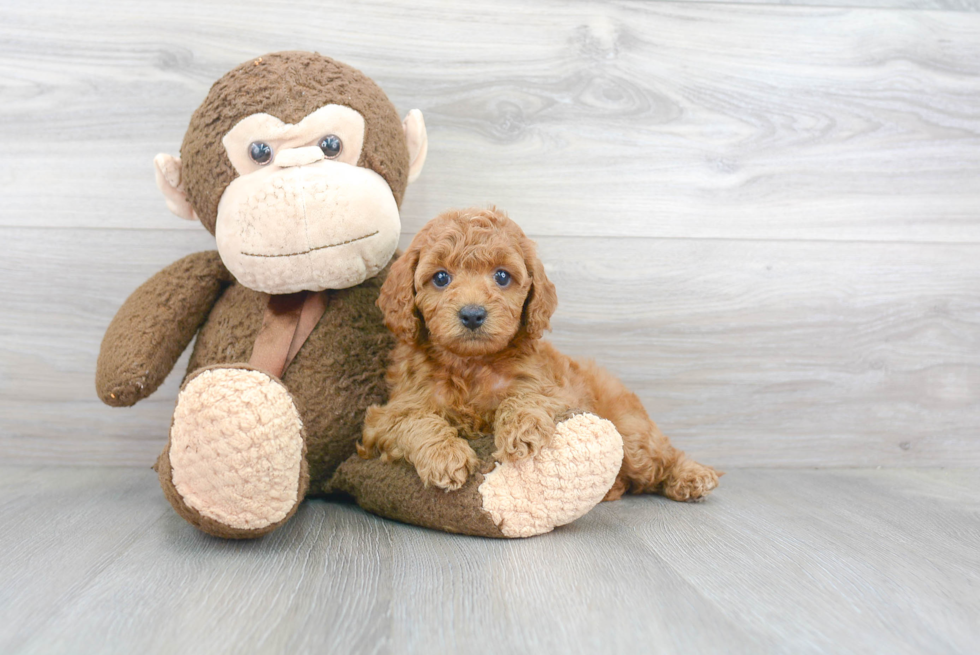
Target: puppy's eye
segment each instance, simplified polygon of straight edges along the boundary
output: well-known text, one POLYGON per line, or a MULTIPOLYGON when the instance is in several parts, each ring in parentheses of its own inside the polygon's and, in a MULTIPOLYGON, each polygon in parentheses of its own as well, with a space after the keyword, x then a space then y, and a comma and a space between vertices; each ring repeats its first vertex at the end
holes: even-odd
POLYGON ((497 270, 494 274, 494 280, 498 286, 505 287, 509 285, 511 281, 512 277, 507 271, 503 270, 497 270))
POLYGON ((439 288, 443 288, 447 286, 451 281, 451 276, 445 271, 438 271, 433 275, 432 279, 433 285, 439 288))

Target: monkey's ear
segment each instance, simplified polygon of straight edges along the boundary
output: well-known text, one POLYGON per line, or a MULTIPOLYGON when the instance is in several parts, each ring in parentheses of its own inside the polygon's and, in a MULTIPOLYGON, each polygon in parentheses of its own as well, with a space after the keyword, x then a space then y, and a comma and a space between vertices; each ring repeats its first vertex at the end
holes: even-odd
POLYGON ((417 109, 412 109, 403 121, 403 129, 405 133, 409 154, 410 164, 408 182, 413 183, 421 173, 427 154, 427 135, 424 121, 421 111, 417 109))
POLYGON ((163 194, 168 208, 176 215, 187 220, 199 220, 198 216, 187 199, 181 173, 182 167, 181 160, 168 154, 160 153, 154 159, 155 177, 157 186, 163 194))

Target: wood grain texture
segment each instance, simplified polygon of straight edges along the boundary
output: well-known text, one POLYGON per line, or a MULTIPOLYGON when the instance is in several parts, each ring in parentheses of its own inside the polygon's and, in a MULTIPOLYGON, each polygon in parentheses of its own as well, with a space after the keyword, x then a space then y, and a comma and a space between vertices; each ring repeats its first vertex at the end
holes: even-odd
POLYGON ((387 2, 329 4, 304 2, 147 2, 131 8, 104 1, 7 2, 0 10, 0 77, 6 81, 0 114, 5 142, 18 156, 0 159, 0 190, 6 202, 0 225, 193 229, 167 213, 152 184, 151 158, 159 151, 176 152, 190 116, 214 80, 238 62, 278 48, 319 50, 361 67, 384 87, 402 112, 421 107, 430 130, 428 168, 405 202, 404 217, 408 233, 448 206, 498 203, 521 215, 534 235, 568 235, 977 242, 980 168, 980 14, 659 2, 508 2, 474 6, 426 0, 403 12, 387 2))
POLYGON ((976 294, 980 271, 980 20, 969 0, 855 0, 871 9, 698 2, 505 2, 464 6, 441 0, 421 0, 409 12, 386 0, 350 4, 265 0, 123 4, 100 0, 16 0, 0 5, 0 136, 13 155, 0 159, 0 459, 25 463, 149 464, 162 446, 184 362, 153 398, 128 411, 101 407, 92 390, 95 358, 104 329, 124 298, 149 275, 189 252, 214 247, 202 228, 169 215, 154 185, 150 161, 157 151, 176 151, 191 113, 216 78, 247 57, 278 49, 316 49, 359 66, 382 85, 402 112, 419 106, 430 130, 428 167, 403 206, 404 241, 428 219, 449 206, 498 203, 538 239, 561 293, 553 340, 568 353, 598 358, 637 391, 666 432, 693 455, 721 466, 933 466, 980 463, 980 313, 976 294))
MULTIPOLYGON (((662 428, 695 457, 719 466, 893 466, 980 465, 980 297, 980 245, 778 242, 659 239, 587 239, 539 238, 540 251, 561 299, 550 338, 567 354, 595 358, 634 388, 662 428)), ((211 245, 209 235, 178 231, 8 229, 19 237, 8 242, 0 275, 14 283, 0 289, 0 331, 9 335, 0 345, 0 416, 4 417, 0 459, 30 463, 102 463, 148 465, 162 448, 186 357, 159 392, 132 410, 103 407, 94 394, 93 371, 102 334, 119 305, 138 284, 174 259, 211 245), (32 250, 40 232, 47 234, 48 248, 40 255, 32 250), (94 252, 106 264, 94 269, 88 262, 94 252)))
MULTIPOLYGON (((980 12, 980 0, 726 0, 726 4, 773 4, 785 6, 800 6, 848 8, 864 8, 886 10, 919 10, 942 11, 980 12)), ((717 0, 681 0, 685 2, 692 2, 715 3, 717 0)))
POLYGON ((732 471, 716 494, 703 504, 680 504, 649 496, 603 504, 574 524, 526 541, 497 541, 448 535, 380 520, 346 504, 311 500, 282 530, 255 542, 227 542, 202 535, 176 517, 161 496, 150 470, 0 468, 0 516, 6 529, 0 533, 0 650, 7 654, 168 653, 426 653, 494 651, 520 653, 972 653, 980 640, 980 551, 980 473, 976 470, 732 471))

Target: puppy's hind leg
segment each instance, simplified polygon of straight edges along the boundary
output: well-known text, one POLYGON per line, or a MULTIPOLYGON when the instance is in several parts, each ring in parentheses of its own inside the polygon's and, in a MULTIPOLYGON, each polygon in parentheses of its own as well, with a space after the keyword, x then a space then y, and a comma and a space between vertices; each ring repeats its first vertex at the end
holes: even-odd
POLYGON ((623 426, 613 420, 624 437, 624 461, 614 489, 621 494, 627 491, 634 493, 659 493, 675 501, 694 501, 701 500, 717 487, 720 473, 711 467, 699 463, 689 458, 682 451, 677 450, 650 419, 634 415, 620 420, 623 426))
POLYGON ((720 473, 687 457, 682 451, 677 450, 649 417, 638 397, 611 374, 590 361, 579 366, 589 382, 596 402, 596 413, 612 422, 623 437, 624 447, 624 460, 619 474, 613 487, 604 500, 616 500, 626 493, 658 493, 677 501, 700 500, 717 487, 720 473))

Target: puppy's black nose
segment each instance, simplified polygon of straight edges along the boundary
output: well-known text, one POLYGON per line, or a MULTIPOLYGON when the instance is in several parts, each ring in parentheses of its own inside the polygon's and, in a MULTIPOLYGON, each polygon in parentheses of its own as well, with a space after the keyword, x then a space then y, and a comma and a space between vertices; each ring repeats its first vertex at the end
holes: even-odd
POLYGON ((468 305, 460 309, 458 314, 461 322, 465 327, 471 330, 476 330, 485 322, 487 315, 486 309, 482 306, 476 305, 468 305))

